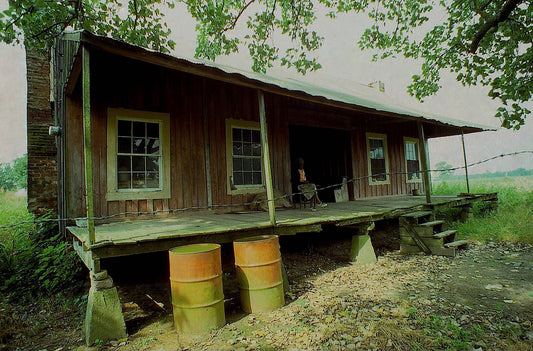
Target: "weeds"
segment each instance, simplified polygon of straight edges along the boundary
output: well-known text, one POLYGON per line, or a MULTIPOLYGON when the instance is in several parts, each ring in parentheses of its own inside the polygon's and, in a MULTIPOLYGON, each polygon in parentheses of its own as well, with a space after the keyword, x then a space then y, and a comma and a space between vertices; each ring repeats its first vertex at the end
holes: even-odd
MULTIPOLYGON (((485 243, 491 241, 503 241, 529 243, 533 243, 533 232, 529 229, 533 227, 533 177, 519 177, 515 178, 503 178, 499 180, 487 180, 479 179, 472 183, 471 193, 484 193, 497 192, 499 201, 498 211, 490 211, 488 203, 475 203, 474 208, 475 216, 464 223, 453 222, 451 226, 458 231, 460 237, 485 243)), ((442 182, 434 184, 434 193, 443 195, 448 194, 457 194, 463 190, 463 185, 458 181, 442 182)), ((451 222, 457 218, 458 209, 450 209, 437 214, 451 222)))

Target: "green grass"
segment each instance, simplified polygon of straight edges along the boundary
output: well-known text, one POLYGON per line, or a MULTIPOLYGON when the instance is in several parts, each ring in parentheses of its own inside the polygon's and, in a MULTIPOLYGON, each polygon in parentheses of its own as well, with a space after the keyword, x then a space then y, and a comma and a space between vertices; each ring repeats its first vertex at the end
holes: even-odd
MULTIPOLYGON (((32 219, 31 214, 27 211, 26 200, 26 196, 20 194, 15 192, 4 192, 0 190, 0 227, 7 226, 21 222, 27 221, 32 219)), ((13 236, 24 232, 28 233, 32 227, 32 223, 28 223, 12 228, 0 229, 0 243, 4 243, 13 240, 13 236)))
MULTIPOLYGON (((452 227, 459 230, 459 237, 481 242, 498 241, 520 242, 533 244, 533 199, 533 177, 504 177, 506 178, 476 179, 470 183, 471 193, 481 193, 498 192, 499 210, 486 212, 486 206, 482 203, 477 203, 474 208, 475 217, 464 223, 452 222, 452 227)), ((452 181, 442 181, 433 183, 433 192, 437 195, 457 194, 466 191, 465 181, 451 180, 452 181)))

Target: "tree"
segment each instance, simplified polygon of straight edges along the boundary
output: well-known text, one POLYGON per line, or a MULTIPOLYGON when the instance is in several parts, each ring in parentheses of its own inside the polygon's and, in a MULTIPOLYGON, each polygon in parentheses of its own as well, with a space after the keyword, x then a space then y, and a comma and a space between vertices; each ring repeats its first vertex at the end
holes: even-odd
POLYGON ((175 43, 167 38, 171 31, 163 20, 164 15, 160 8, 164 5, 170 8, 174 8, 174 2, 165 0, 73 0, 59 1, 53 0, 9 0, 9 8, 0 14, 0 41, 10 44, 23 44, 33 50, 45 50, 50 48, 60 33, 67 29, 78 30, 85 29, 100 35, 107 36, 158 51, 167 52, 175 47, 175 43))
POLYGON ((27 154, 22 157, 18 158, 13 161, 13 166, 9 163, 3 164, 0 163, 0 189, 3 189, 5 191, 11 191, 13 190, 27 188, 27 154))
MULTIPOLYGON (((532 99, 533 87, 533 0, 523 0, 297 0, 178 0, 185 3, 190 14, 197 20, 198 42, 196 57, 214 60, 217 56, 233 53, 245 45, 253 61, 253 70, 263 73, 276 62, 295 69, 302 74, 322 67, 312 52, 321 47, 324 39, 312 26, 317 17, 319 5, 332 18, 342 13, 364 13, 374 22, 359 39, 359 46, 363 49, 376 51, 375 60, 399 56, 422 61, 421 72, 413 76, 407 91, 420 100, 439 91, 440 72, 447 70, 455 73, 458 81, 464 85, 481 85, 490 87, 489 97, 500 100, 501 104, 495 115, 506 128, 519 129, 531 112, 523 104, 532 99), (288 41, 276 46, 273 39, 274 35, 287 37, 288 41), (244 33, 234 31, 243 20, 248 30, 244 33)), ((63 2, 52 0, 10 0, 10 8, 2 13, 0 20, 0 40, 9 43, 24 41, 28 47, 49 47, 57 35, 66 28, 83 29, 160 51, 168 51, 176 44, 167 38, 171 32, 163 21, 162 5, 174 8, 173 0, 68 0, 63 2)))
POLYGON ((453 166, 444 161, 439 161, 435 166, 435 170, 438 171, 438 177, 441 179, 449 178, 452 174, 453 176, 454 171, 452 170, 453 166))
POLYGON ((293 66, 302 73, 320 68, 320 64, 308 54, 320 47, 323 39, 317 32, 309 29, 316 18, 315 6, 319 4, 326 8, 331 18, 340 13, 366 13, 373 23, 359 40, 359 46, 363 49, 375 50, 381 52, 373 57, 377 60, 400 55, 422 61, 421 73, 413 76, 408 92, 420 100, 439 91, 440 71, 448 70, 456 74, 456 79, 464 85, 481 85, 490 87, 489 97, 501 100, 501 105, 495 114, 506 128, 519 129, 530 112, 523 104, 532 98, 533 88, 533 1, 529 0, 350 0, 248 0, 212 1, 184 0, 190 12, 199 23, 197 56, 212 59, 219 55, 237 51, 240 43, 246 45, 253 60, 253 70, 265 72, 277 60, 287 67, 293 66), (276 31, 288 37, 293 44, 283 51, 269 40, 276 31), (244 16, 248 31, 242 38, 230 34, 244 16))

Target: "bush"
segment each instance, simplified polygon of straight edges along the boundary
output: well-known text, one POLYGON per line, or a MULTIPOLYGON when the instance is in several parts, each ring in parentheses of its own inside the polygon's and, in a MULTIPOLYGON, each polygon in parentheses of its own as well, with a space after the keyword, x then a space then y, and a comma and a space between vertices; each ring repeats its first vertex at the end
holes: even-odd
POLYGON ((56 293, 75 290, 80 287, 81 281, 78 277, 82 267, 78 257, 69 244, 57 233, 57 227, 53 222, 37 224, 31 231, 14 231, 10 240, 5 240, 0 243, 0 292, 13 299, 18 299, 38 295, 50 296, 56 293))

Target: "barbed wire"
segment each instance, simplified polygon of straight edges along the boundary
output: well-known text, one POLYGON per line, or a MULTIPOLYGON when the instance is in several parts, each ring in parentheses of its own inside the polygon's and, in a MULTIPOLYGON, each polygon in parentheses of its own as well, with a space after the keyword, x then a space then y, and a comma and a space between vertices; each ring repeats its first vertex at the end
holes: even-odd
MULTIPOLYGON (((134 216, 151 215, 155 215, 163 213, 173 214, 183 212, 199 210, 210 210, 220 208, 224 208, 253 206, 258 206, 264 203, 271 201, 275 202, 283 199, 290 199, 295 195, 302 195, 309 191, 300 191, 278 197, 271 200, 266 199, 253 201, 227 204, 215 204, 203 206, 195 206, 173 209, 167 209, 147 211, 127 211, 104 216, 86 217, 58 218, 43 218, 43 217, 22 221, 7 225, 0 226, 0 230, 10 229, 28 224, 32 224, 36 225, 46 223, 54 223, 76 221, 75 222, 92 220, 99 221, 118 217, 136 215, 134 216)), ((385 172, 346 179, 346 184, 353 183, 363 180, 384 176, 411 175, 416 174, 448 172, 475 166, 500 158, 511 156, 517 156, 523 154, 533 154, 533 150, 526 150, 522 151, 501 154, 463 166, 451 167, 453 168, 439 169, 421 170, 410 172, 385 172)), ((338 188, 345 184, 342 182, 324 186, 316 187, 316 191, 329 190, 327 189, 338 188)))

